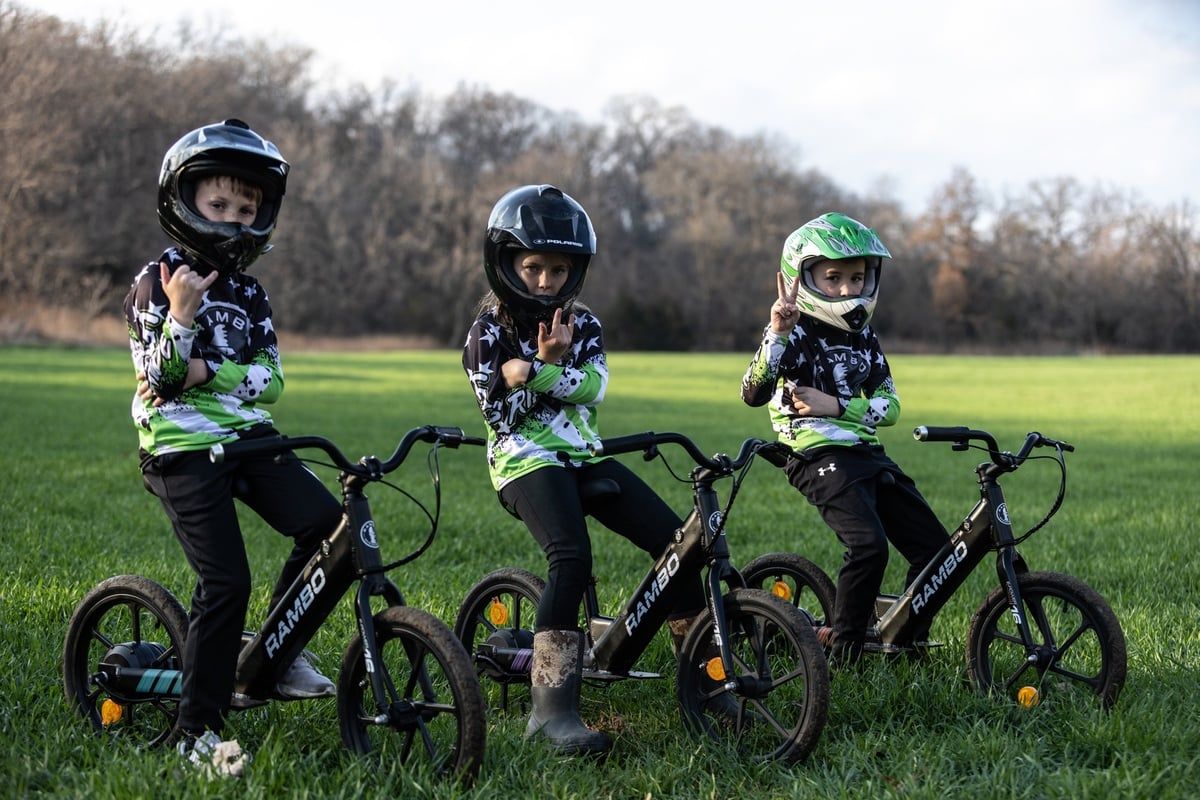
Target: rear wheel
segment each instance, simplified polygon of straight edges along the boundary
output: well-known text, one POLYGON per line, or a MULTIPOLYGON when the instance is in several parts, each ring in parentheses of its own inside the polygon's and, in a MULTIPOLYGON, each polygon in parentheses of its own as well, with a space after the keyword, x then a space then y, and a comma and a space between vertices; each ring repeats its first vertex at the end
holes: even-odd
POLYGON ((161 744, 171 736, 178 716, 182 660, 188 620, 181 604, 167 589, 144 577, 127 575, 108 578, 89 591, 75 609, 69 621, 63 647, 63 682, 66 699, 98 731, 150 746, 161 744), (154 678, 150 683, 159 693, 128 688, 108 688, 94 678, 103 672, 113 674, 116 667, 163 671, 159 673, 144 673, 154 678))
POLYGON ((807 612, 819 626, 825 624, 832 618, 835 598, 835 585, 828 575, 813 562, 797 554, 780 552, 760 556, 747 563, 741 572, 748 588, 761 589, 807 612))
POLYGON ((485 575, 468 593, 459 611, 453 632, 466 650, 483 681, 485 697, 490 705, 507 711, 510 702, 516 704, 518 713, 527 712, 529 707, 529 662, 522 657, 508 658, 493 654, 492 648, 497 647, 507 650, 528 650, 531 659, 533 633, 538 605, 545 587, 543 579, 528 571, 517 568, 504 568, 485 575))
POLYGON ((1121 691, 1126 676, 1126 645, 1120 623, 1104 599, 1085 583, 1071 576, 1048 572, 1034 572, 1018 576, 1019 589, 1033 640, 1032 653, 1024 645, 1003 586, 993 590, 974 614, 967 637, 966 661, 972 681, 981 692, 1001 694, 1026 706, 1055 698, 1066 698, 1075 695, 1095 695, 1106 709, 1112 707, 1121 691))
POLYGON ((825 656, 808 619, 797 608, 761 590, 738 589, 723 597, 735 674, 727 676, 713 640, 714 626, 711 613, 706 611, 689 630, 681 648, 677 691, 685 724, 693 731, 730 743, 743 756, 755 761, 780 760, 790 763, 805 758, 815 746, 826 721, 830 681, 825 656), (731 681, 740 684, 735 690, 726 687, 731 681))
POLYGON ((482 762, 486 733, 484 704, 477 679, 463 648, 444 624, 428 613, 414 608, 397 606, 386 609, 373 617, 380 662, 373 666, 385 682, 389 696, 379 708, 368 672, 362 635, 353 637, 344 655, 338 682, 338 712, 343 742, 349 749, 420 766, 425 763, 435 776, 453 776, 469 785, 474 779, 482 762))

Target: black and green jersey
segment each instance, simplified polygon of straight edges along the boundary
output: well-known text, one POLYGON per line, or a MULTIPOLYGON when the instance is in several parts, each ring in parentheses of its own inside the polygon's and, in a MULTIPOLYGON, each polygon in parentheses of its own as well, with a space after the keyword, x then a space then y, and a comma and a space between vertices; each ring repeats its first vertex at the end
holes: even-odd
POLYGON ((536 329, 505 329, 491 310, 481 314, 469 330, 462 361, 487 425, 489 473, 497 491, 510 481, 535 470, 550 466, 577 467, 593 459, 586 446, 599 441, 596 406, 604 399, 608 376, 600 322, 592 313, 576 305, 571 347, 556 365, 536 361, 536 329), (514 357, 534 362, 526 385, 511 390, 507 387, 500 367, 514 357))
MULTIPOLYGON (((124 304, 135 371, 144 373, 156 396, 167 401, 157 407, 134 394, 131 413, 138 429, 140 449, 151 455, 207 449, 210 445, 233 439, 238 431, 271 421, 269 413, 258 404, 275 402, 283 391, 283 376, 268 297, 257 280, 242 273, 220 277, 206 292, 190 329, 182 327, 170 316, 169 302, 161 285, 159 259, 146 265, 135 279, 124 304), (208 367, 208 381, 184 391, 189 359, 202 358, 208 367)), ((185 259, 174 247, 160 257, 174 270, 185 259)))
POLYGON ((768 404, 772 425, 780 440, 797 452, 825 446, 847 446, 861 443, 878 444, 877 427, 894 425, 900 416, 900 404, 886 359, 871 326, 858 333, 845 332, 803 316, 788 337, 778 336, 768 327, 742 381, 742 398, 751 407, 768 404), (800 387, 811 387, 837 398, 843 410, 839 417, 798 416, 792 405, 791 391, 800 387))

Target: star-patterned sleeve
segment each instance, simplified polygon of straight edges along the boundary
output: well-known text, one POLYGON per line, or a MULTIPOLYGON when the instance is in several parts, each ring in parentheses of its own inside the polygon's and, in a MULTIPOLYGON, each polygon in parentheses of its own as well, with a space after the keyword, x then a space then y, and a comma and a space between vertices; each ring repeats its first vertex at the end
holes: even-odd
POLYGON ((742 379, 742 399, 748 405, 754 407, 765 405, 775 393, 782 360, 789 341, 789 337, 778 335, 768 327, 764 332, 762 339, 742 379))
POLYGON ((891 426, 897 422, 900 416, 901 404, 890 371, 890 367, 874 332, 868 327, 868 343, 871 362, 871 372, 862 385, 860 394, 848 400, 842 398, 843 411, 841 418, 846 421, 861 424, 871 428, 891 426))
POLYGON ((216 351, 203 353, 211 373, 209 387, 212 391, 227 393, 247 402, 272 403, 278 400, 284 388, 283 373, 275 331, 273 327, 271 307, 266 292, 256 280, 244 275, 235 282, 234 291, 243 296, 249 319, 250 331, 248 339, 249 362, 245 363, 226 358, 216 351))
POLYGON ((159 263, 155 261, 146 265, 138 275, 131 290, 126 298, 124 307, 135 370, 143 374, 155 395, 166 400, 174 399, 182 393, 197 330, 179 325, 169 313, 169 302, 161 285, 159 263))
POLYGON ((488 312, 477 319, 468 333, 462 361, 487 425, 500 435, 505 435, 513 431, 524 419, 537 402, 537 393, 527 387, 508 389, 501 371, 501 362, 507 358, 501 345, 502 328, 488 312))

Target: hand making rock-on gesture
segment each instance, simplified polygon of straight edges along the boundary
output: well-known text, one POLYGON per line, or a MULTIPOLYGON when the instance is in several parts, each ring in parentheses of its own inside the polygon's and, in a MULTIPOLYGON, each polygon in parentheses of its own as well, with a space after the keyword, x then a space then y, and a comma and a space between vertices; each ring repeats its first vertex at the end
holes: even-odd
MULTIPOLYGON (((574 315, 569 316, 565 324, 562 320, 562 308, 556 308, 550 322, 540 322, 537 337, 537 358, 545 363, 552 364, 558 362, 570 347, 574 325, 574 315)), ((528 379, 532 366, 532 361, 514 358, 504 363, 501 368, 507 387, 514 388, 523 385, 528 379)))
MULTIPOLYGON (((813 387, 790 384, 785 394, 785 403, 789 402, 798 415, 818 417, 822 416, 837 417, 843 412, 837 398, 813 387)), ((778 296, 771 308, 770 329, 779 336, 789 336, 799 320, 800 313, 796 301, 799 287, 800 275, 794 279, 790 291, 787 287, 782 272, 777 272, 777 288, 778 296)))
MULTIPOLYGON (((215 269, 206 275, 193 270, 187 263, 181 264, 172 275, 168 262, 162 261, 160 265, 160 279, 163 290, 169 301, 169 315, 182 327, 189 328, 193 326, 194 316, 202 302, 205 291, 217 280, 219 274, 215 269)), ((188 371, 183 388, 187 389, 207 381, 207 366, 201 358, 190 358, 188 365, 188 371)), ((153 399, 153 406, 161 406, 166 401, 155 394, 147 379, 145 372, 139 371, 135 377, 138 381, 137 394, 144 402, 153 399)))
POLYGON ((800 276, 795 277, 789 290, 782 272, 776 272, 778 297, 771 308, 770 329, 779 336, 788 336, 799 320, 799 311, 796 301, 799 286, 800 276))

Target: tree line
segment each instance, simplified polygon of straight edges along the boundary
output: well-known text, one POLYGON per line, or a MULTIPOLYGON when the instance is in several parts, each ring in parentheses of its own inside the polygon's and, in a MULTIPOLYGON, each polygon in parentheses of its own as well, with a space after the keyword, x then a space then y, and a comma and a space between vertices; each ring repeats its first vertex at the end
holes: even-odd
POLYGON ((875 325, 892 345, 926 350, 1195 352, 1200 349, 1200 232, 1192 205, 1151 206, 1128 190, 1085 186, 1070 177, 1050 177, 997 199, 964 168, 956 169, 915 215, 887 196, 859 196, 813 168, 801 168, 796 144, 766 135, 738 136, 646 97, 615 97, 597 122, 482 87, 464 86, 439 99, 391 82, 323 91, 312 78, 312 52, 183 27, 169 35, 144 37, 109 23, 80 26, 0 0, 0 291, 9 303, 75 307, 90 315, 115 315, 133 274, 167 245, 153 214, 162 154, 183 132, 210 121, 239 116, 275 142, 293 166, 273 252, 253 267, 271 290, 279 327, 293 332, 334 336, 400 334, 457 347, 486 286, 481 264, 483 231, 491 205, 505 190, 523 183, 556 183, 582 202, 594 220, 600 245, 582 297, 604 320, 608 346, 615 349, 748 350, 767 319, 782 242, 791 229, 827 210, 841 210, 875 227, 895 257, 885 267, 875 325))

